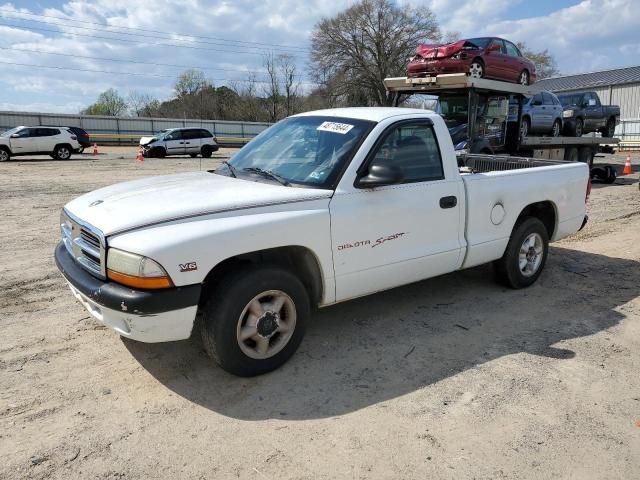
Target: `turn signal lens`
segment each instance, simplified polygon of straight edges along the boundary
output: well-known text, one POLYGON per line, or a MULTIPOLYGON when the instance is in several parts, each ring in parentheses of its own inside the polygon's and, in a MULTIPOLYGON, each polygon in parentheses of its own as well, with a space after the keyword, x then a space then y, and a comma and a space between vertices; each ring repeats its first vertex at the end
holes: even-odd
POLYGON ((129 287, 140 289, 161 289, 173 287, 173 284, 168 276, 158 277, 148 277, 148 278, 129 275, 113 271, 108 269, 107 272, 107 277, 113 281, 129 287))
POLYGON ((109 279, 130 287, 144 289, 159 289, 172 287, 173 283, 162 266, 150 258, 113 248, 110 248, 107 253, 107 276, 109 279))

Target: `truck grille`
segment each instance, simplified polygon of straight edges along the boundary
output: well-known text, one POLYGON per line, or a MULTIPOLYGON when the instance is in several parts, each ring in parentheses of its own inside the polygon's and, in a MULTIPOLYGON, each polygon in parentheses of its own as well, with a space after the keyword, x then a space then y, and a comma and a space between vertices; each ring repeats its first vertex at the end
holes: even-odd
POLYGON ((60 222, 62 237, 63 241, 67 250, 80 265, 92 274, 100 278, 105 278, 104 251, 104 238, 99 230, 81 222, 71 216, 63 209, 60 222))

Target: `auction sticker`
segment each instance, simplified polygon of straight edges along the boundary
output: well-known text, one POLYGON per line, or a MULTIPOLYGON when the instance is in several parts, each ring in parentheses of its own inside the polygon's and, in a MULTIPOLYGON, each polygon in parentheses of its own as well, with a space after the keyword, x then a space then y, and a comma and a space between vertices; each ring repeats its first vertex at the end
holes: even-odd
POLYGON ((344 134, 348 133, 354 126, 354 125, 342 123, 332 122, 326 121, 316 128, 319 131, 324 131, 337 133, 344 134))

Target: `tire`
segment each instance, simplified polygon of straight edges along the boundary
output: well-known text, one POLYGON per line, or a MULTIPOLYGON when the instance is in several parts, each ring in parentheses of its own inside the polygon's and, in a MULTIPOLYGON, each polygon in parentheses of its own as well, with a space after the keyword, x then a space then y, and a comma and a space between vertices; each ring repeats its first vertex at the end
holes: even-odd
POLYGON ((536 217, 525 217, 517 222, 512 233, 503 257, 494 263, 498 280, 510 288, 517 289, 528 287, 536 281, 544 269, 548 253, 548 234, 544 224, 536 217))
POLYGON ((160 158, 164 158, 166 155, 166 150, 162 147, 156 147, 150 150, 151 157, 160 158))
POLYGON ((84 152, 85 148, 86 147, 83 147, 79 148, 77 152, 78 154, 82 154, 84 152))
POLYGON ((578 160, 581 162, 588 164, 591 169, 593 165, 594 154, 593 151, 591 147, 584 147, 579 150, 579 156, 578 160))
POLYGON ((522 120, 521 129, 520 128, 521 139, 522 139, 526 138, 529 134, 531 126, 531 122, 529 118, 525 116, 522 120))
POLYGON ((485 68, 483 62, 479 59, 474 59, 469 68, 469 76, 473 78, 484 78, 486 73, 485 68))
POLYGON ((201 154, 203 158, 209 158, 212 156, 213 150, 211 146, 207 145, 206 145, 201 148, 201 154))
POLYGON ((557 119, 556 119, 553 124, 551 132, 551 137, 557 137, 561 135, 562 129, 561 121, 557 119))
POLYGON ((573 137, 580 137, 583 135, 584 131, 584 124, 582 119, 578 118, 577 120, 576 118, 575 124, 571 132, 573 137))
POLYGON ((603 137, 612 138, 615 134, 615 130, 616 124, 615 119, 612 118, 608 120, 605 128, 601 129, 601 133, 603 137))
POLYGON ((580 157, 579 155, 579 151, 577 147, 570 147, 565 149, 564 158, 565 161, 575 162, 579 161, 580 157))
POLYGON ((208 354, 227 372, 240 376, 254 376, 274 370, 287 361, 296 351, 303 337, 310 312, 309 296, 301 281, 292 273, 278 267, 264 266, 255 268, 238 270, 224 277, 211 292, 202 309, 202 317, 201 332, 204 346, 208 354), (269 308, 276 297, 283 304, 277 312, 269 308), (287 324, 282 321, 287 316, 290 329, 282 332, 278 330, 287 324), (242 340, 243 329, 247 331, 245 335, 254 334, 242 340), (260 346, 266 343, 266 350, 261 351, 260 346), (257 310, 252 313, 250 305, 257 310), (255 307, 257 301, 261 308, 255 307), (253 328, 248 325, 253 322, 253 328))
POLYGON ((54 149, 53 153, 53 157, 58 160, 69 160, 71 157, 72 150, 70 146, 66 145, 62 144, 64 145, 57 145, 54 149))
POLYGON ((10 160, 11 156, 11 154, 9 150, 5 148, 0 148, 0 162, 5 162, 10 160))
POLYGON ((518 80, 518 84, 528 86, 530 83, 530 76, 528 71, 527 70, 523 70, 519 75, 518 80))

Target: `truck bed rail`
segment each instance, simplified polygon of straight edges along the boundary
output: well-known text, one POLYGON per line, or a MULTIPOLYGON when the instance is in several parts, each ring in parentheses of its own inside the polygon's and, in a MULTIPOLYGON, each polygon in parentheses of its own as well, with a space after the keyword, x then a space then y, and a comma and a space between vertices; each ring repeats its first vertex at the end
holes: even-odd
POLYGON ((571 163, 566 161, 554 160, 547 160, 525 157, 516 157, 505 155, 471 154, 463 154, 458 156, 458 163, 462 173, 486 173, 494 171, 506 171, 510 170, 531 168, 571 163))

